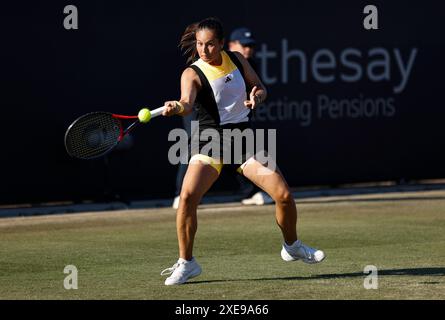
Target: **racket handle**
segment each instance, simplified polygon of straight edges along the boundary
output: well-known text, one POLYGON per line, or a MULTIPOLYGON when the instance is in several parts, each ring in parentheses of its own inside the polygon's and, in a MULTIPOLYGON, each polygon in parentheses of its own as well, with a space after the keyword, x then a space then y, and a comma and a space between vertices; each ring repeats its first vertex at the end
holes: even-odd
POLYGON ((159 108, 158 108, 151 111, 150 110, 151 118, 153 118, 159 116, 160 116, 165 109, 166 107, 164 106, 159 108))

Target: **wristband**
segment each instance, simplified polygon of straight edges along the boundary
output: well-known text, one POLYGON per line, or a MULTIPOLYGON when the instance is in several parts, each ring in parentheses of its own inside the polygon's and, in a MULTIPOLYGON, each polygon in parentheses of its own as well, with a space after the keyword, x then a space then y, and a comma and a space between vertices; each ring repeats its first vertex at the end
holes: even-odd
POLYGON ((179 114, 183 112, 185 108, 184 108, 183 104, 178 101, 175 101, 176 105, 177 106, 179 107, 179 111, 177 111, 177 114, 179 114))

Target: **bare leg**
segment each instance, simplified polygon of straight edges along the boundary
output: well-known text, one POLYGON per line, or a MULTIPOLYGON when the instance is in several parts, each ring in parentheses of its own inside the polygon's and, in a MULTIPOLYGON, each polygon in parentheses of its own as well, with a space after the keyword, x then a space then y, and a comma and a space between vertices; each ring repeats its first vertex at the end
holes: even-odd
POLYGON ((296 222, 297 224, 297 212, 295 202, 292 196, 288 185, 278 168, 278 167, 273 171, 269 170, 257 160, 250 159, 243 169, 243 175, 250 180, 267 193, 275 200, 276 206, 276 221, 282 232, 285 242, 289 245, 293 244, 297 239, 296 222), (263 174, 259 174, 259 172, 264 172, 265 169, 269 171, 268 175, 263 174))
POLYGON ((203 196, 218 178, 218 171, 209 165, 198 162, 189 164, 183 183, 180 196, 180 203, 177 211, 176 222, 179 247, 179 257, 187 260, 191 260, 193 256, 193 247, 194 239, 197 229, 197 208, 203 196))

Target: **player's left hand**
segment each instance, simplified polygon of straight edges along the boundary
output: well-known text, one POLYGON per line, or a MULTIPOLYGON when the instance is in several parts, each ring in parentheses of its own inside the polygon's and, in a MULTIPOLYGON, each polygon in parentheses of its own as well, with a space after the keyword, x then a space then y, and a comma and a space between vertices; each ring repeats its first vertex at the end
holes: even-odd
POLYGON ((250 100, 248 100, 244 101, 244 104, 247 108, 252 109, 252 110, 256 108, 256 106, 260 103, 259 98, 260 97, 256 96, 256 93, 258 89, 257 85, 252 88, 252 90, 249 95, 250 100))

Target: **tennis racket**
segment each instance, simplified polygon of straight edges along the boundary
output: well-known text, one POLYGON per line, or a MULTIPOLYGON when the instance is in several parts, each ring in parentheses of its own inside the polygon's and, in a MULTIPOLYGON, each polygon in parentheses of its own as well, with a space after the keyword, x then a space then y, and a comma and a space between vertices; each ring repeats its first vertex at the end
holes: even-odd
POLYGON ((135 116, 120 115, 106 112, 94 112, 83 115, 74 121, 68 128, 65 134, 65 146, 67 151, 70 156, 80 159, 92 159, 101 157, 113 150, 126 135, 140 124, 149 122, 151 119, 161 115, 166 107, 161 107, 152 111, 147 109, 143 109, 135 116), (123 120, 135 120, 124 129, 123 124, 123 120))

